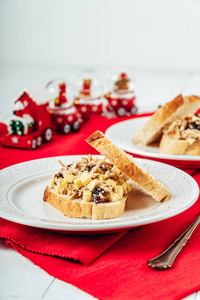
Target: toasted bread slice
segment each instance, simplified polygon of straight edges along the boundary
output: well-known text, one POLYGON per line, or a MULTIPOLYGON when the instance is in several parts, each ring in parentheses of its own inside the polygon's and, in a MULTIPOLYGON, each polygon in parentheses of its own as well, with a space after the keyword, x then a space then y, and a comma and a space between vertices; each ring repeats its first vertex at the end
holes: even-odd
POLYGON ((171 122, 180 117, 195 113, 200 105, 200 97, 194 96, 182 97, 184 96, 180 95, 176 97, 176 98, 162 106, 160 109, 151 116, 147 123, 136 132, 134 136, 134 140, 143 144, 147 145, 157 141, 161 138, 163 129, 166 124, 171 122))
POLYGON ((96 204, 93 202, 86 202, 81 199, 76 199, 72 200, 68 199, 66 195, 58 194, 52 189, 47 186, 45 190, 43 200, 47 202, 60 211, 64 215, 71 218, 87 218, 97 220, 116 218, 124 213, 127 197, 123 197, 121 200, 114 202, 108 202, 96 204))
POLYGON ((130 179, 137 185, 141 187, 144 191, 150 195, 157 201, 161 201, 167 198, 172 197, 170 191, 161 183, 147 172, 147 171, 140 167, 134 159, 116 146, 108 139, 106 138, 104 134, 99 131, 95 131, 92 135, 87 138, 86 141, 109 160, 113 164, 130 179))

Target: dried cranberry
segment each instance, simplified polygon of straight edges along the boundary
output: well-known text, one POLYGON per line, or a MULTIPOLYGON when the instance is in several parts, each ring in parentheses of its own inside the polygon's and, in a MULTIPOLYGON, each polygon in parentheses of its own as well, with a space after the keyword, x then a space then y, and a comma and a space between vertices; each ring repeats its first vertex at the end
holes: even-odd
POLYGON ((86 171, 89 172, 91 171, 94 166, 95 165, 87 165, 86 167, 86 171))
POLYGON ((96 188, 95 187, 92 191, 92 194, 98 194, 96 195, 102 194, 103 196, 104 192, 104 189, 103 189, 99 187, 96 188))
POLYGON ((67 171, 71 166, 71 164, 70 164, 68 165, 67 166, 67 171))
POLYGON ((58 179, 59 178, 64 178, 63 174, 60 172, 58 173, 53 177, 56 178, 58 179))
POLYGON ((104 167, 100 166, 101 169, 106 172, 107 170, 108 172, 108 167, 102 168, 104 167))
POLYGON ((91 201, 97 204, 101 202, 101 200, 102 200, 100 196, 95 195, 95 196, 92 197, 91 201))
POLYGON ((197 129, 198 125, 194 122, 193 122, 189 125, 191 125, 192 129, 197 129))
POLYGON ((92 197, 91 201, 97 204, 104 201, 104 197, 103 196, 105 191, 101 188, 99 187, 98 187, 92 190, 92 197))

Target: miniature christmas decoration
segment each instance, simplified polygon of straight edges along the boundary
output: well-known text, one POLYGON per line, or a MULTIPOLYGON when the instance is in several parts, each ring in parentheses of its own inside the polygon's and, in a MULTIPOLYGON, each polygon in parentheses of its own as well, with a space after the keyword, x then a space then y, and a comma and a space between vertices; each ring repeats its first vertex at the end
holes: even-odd
POLYGON ((83 79, 83 86, 81 91, 80 92, 80 97, 91 97, 91 86, 92 80, 90 79, 83 79))
POLYGON ((78 131, 82 122, 80 116, 76 107, 73 102, 74 95, 70 83, 66 84, 66 82, 62 80, 57 79, 49 82, 46 86, 50 93, 50 107, 49 111, 51 119, 51 124, 54 130, 58 131, 64 134, 68 134, 72 131, 78 131))
POLYGON ((50 112, 51 119, 53 128, 57 131, 62 132, 60 133, 66 134, 70 133, 73 129, 73 131, 78 131, 80 127, 80 124, 82 124, 82 120, 80 118, 77 110, 75 106, 74 105, 70 105, 72 106, 61 108, 63 107, 57 108, 50 108, 49 112, 50 112))
POLYGON ((83 123, 84 122, 93 114, 96 113, 101 114, 104 110, 105 106, 107 105, 107 101, 102 97, 102 89, 101 82, 95 74, 91 72, 83 72, 75 78, 73 83, 74 87, 75 95, 75 99, 74 103, 81 117, 83 123))
POLYGON ((57 98, 55 98, 54 103, 55 101, 55 106, 61 106, 65 103, 67 103, 66 92, 66 84, 67 83, 63 82, 59 84, 59 94, 57 98))
POLYGON ((38 147, 44 142, 49 142, 52 138, 52 133, 50 117, 48 110, 49 104, 48 102, 43 103, 39 104, 32 99, 29 95, 27 91, 23 91, 18 98, 14 101, 14 112, 12 116, 8 125, 8 133, 2 136, 0 141, 1 141, 2 146, 11 147, 31 149, 34 150, 38 147))
POLYGON ((116 77, 117 76, 113 76, 115 80, 113 83, 113 91, 110 92, 103 96, 108 100, 108 103, 107 110, 105 114, 110 117, 125 116, 132 115, 136 113, 137 112, 137 108, 135 104, 136 97, 135 96, 134 84, 127 75, 126 73, 120 73, 116 81, 116 77))

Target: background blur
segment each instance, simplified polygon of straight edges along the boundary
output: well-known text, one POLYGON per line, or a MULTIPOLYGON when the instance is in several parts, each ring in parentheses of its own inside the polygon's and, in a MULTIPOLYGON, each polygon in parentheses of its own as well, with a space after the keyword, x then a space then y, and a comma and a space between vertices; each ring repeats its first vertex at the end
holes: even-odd
POLYGON ((154 99, 156 103, 169 100, 182 92, 200 93, 200 33, 200 0, 122 0, 0 0, 0 118, 11 110, 13 97, 25 86, 32 84, 44 84, 53 78, 61 76, 71 80, 75 74, 85 67, 93 68, 105 80, 105 74, 116 67, 129 68, 136 78, 138 99, 142 107, 154 99), (196 83, 187 83, 193 77, 196 83))

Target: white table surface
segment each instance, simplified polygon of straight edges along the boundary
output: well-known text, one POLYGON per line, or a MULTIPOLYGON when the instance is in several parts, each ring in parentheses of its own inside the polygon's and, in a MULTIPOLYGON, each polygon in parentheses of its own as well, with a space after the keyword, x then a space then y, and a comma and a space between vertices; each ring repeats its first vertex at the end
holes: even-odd
MULTIPOLYGON (((0 300, 29 300, 54 299, 59 300, 64 299, 73 300, 77 299, 86 300, 95 299, 90 295, 71 285, 61 281, 51 276, 11 248, 7 247, 2 239, 0 242, 0 300)), ((158 105, 161 105, 171 100, 180 93, 184 95, 200 95, 200 72, 183 72, 155 71, 133 70, 136 81, 136 85, 137 105, 140 112, 145 112, 157 109, 158 105)), ((44 86, 50 79, 61 77, 71 81, 76 74, 81 69, 77 69, 70 67, 54 67, 20 66, 11 66, 5 65, 0 67, 0 121, 12 114, 13 106, 13 98, 26 86, 44 86)), ((96 70, 101 79, 105 78, 105 75, 110 69, 100 68, 96 70)), ((189 296, 184 299, 191 300, 200 300, 200 291, 189 296)))

